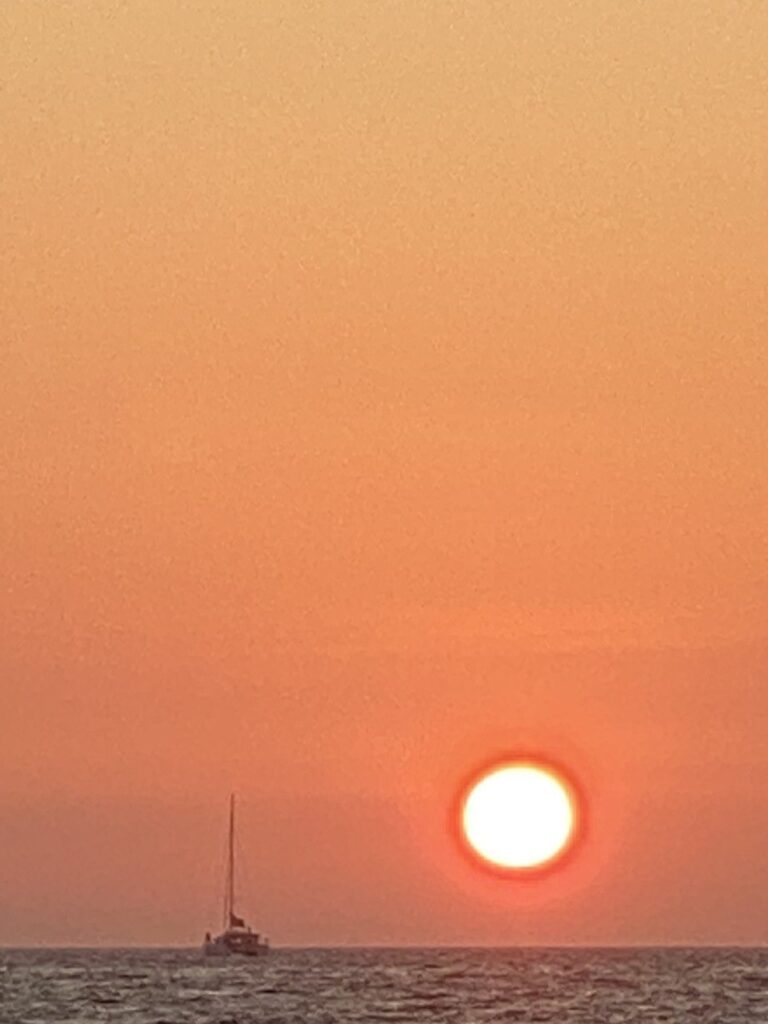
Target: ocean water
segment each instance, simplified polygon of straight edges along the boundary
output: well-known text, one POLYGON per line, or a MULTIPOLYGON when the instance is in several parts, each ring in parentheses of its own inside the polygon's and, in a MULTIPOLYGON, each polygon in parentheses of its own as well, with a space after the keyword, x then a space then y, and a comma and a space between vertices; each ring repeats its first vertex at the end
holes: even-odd
POLYGON ((92 1024, 103 1021, 139 1024, 334 1024, 338 1022, 427 1022, 545 1024, 625 1024, 629 1022, 695 1024, 763 1024, 768 1021, 768 950, 647 949, 633 950, 547 949, 349 949, 345 950, 276 950, 268 957, 256 960, 206 961, 197 951, 0 950, 0 1021, 6 1024, 92 1024))

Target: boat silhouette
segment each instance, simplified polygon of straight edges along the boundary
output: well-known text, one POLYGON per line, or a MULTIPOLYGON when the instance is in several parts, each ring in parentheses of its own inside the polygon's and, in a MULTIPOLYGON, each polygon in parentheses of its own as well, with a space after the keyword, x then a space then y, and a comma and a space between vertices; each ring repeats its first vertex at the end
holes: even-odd
POLYGON ((213 936, 207 931, 203 944, 203 952, 208 956, 262 956, 269 952, 269 940, 254 932, 244 919, 235 913, 235 797, 233 793, 230 797, 229 815, 228 848, 223 919, 223 929, 220 934, 213 936))

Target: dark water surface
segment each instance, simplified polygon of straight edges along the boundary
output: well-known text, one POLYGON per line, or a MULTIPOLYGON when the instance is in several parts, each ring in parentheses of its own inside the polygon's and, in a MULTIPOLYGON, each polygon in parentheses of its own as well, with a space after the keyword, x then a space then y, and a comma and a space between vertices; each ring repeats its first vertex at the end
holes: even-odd
POLYGON ((253 961, 207 961, 195 951, 0 950, 0 1022, 11 1024, 87 1024, 104 1021, 149 1024, 336 1024, 340 1022, 516 1022, 520 1024, 624 1024, 628 1022, 690 1024, 768 1024, 768 950, 643 949, 639 950, 537 949, 460 950, 446 949, 359 950, 276 950, 269 957, 253 961))

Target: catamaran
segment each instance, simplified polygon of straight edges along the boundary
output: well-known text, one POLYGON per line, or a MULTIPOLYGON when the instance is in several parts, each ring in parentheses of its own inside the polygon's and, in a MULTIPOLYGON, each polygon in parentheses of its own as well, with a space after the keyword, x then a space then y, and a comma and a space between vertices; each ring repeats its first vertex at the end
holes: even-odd
POLYGON ((206 955, 217 956, 239 955, 244 956, 263 956, 269 951, 269 943, 267 939, 254 932, 244 919, 236 914, 234 909, 235 899, 235 798, 233 793, 230 798, 227 865, 223 923, 222 933, 212 937, 210 931, 206 933, 202 949, 206 955))

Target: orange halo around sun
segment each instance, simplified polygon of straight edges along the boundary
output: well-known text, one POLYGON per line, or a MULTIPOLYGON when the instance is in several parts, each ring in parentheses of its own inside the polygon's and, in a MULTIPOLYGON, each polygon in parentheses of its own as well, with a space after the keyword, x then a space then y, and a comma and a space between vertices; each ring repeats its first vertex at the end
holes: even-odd
POLYGON ((529 874, 543 871, 560 862, 572 847, 579 828, 579 805, 574 787, 560 770, 542 760, 530 758, 510 758, 497 763, 474 776, 461 794, 458 824, 466 847, 481 863, 495 871, 507 874, 529 874))

